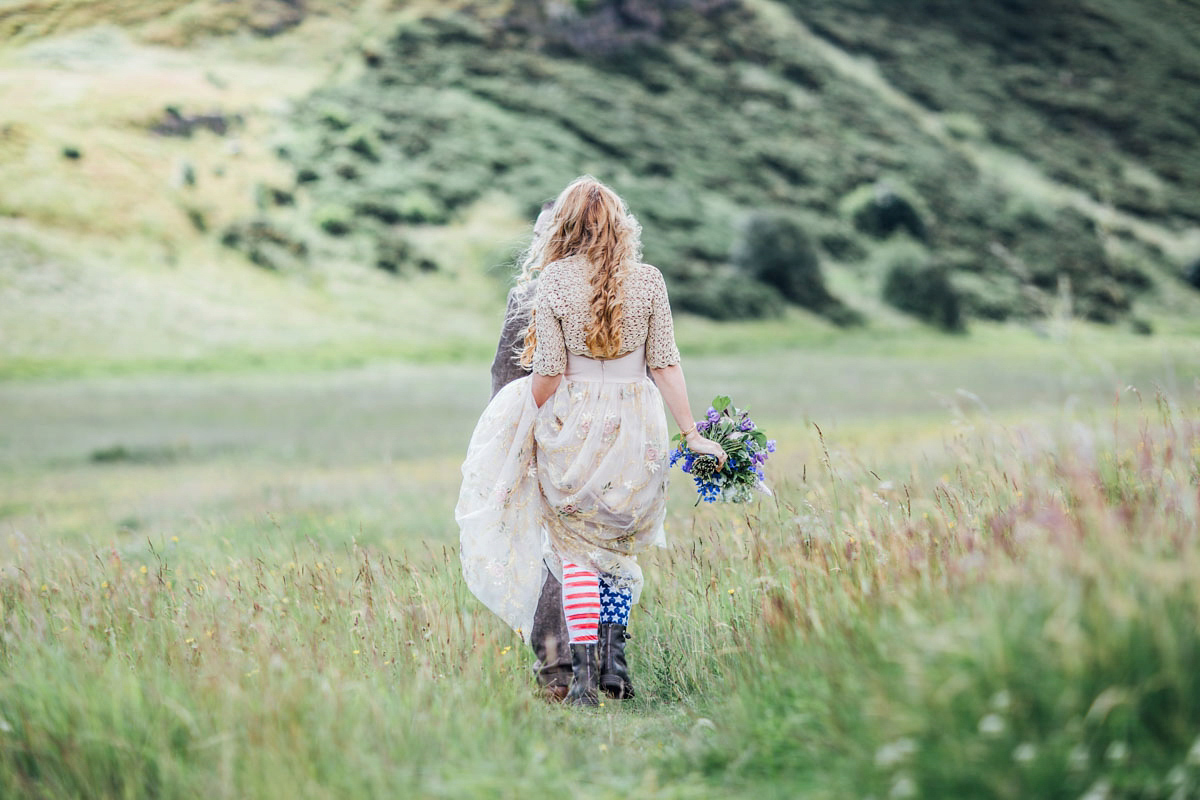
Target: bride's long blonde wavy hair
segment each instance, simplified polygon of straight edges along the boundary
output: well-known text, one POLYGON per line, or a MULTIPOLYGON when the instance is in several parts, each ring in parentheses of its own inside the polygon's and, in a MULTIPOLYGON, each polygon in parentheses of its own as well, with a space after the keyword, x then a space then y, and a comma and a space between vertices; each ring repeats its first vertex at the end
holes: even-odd
POLYGON ((612 189, 590 176, 582 176, 571 182, 555 200, 544 230, 535 230, 535 238, 523 261, 517 284, 531 315, 519 361, 526 368, 531 367, 537 342, 533 292, 525 288, 550 263, 573 256, 582 256, 590 265, 591 315, 586 334, 586 346, 592 357, 613 358, 619 354, 622 346, 621 326, 623 314, 624 280, 630 269, 641 260, 641 228, 622 200, 612 189))

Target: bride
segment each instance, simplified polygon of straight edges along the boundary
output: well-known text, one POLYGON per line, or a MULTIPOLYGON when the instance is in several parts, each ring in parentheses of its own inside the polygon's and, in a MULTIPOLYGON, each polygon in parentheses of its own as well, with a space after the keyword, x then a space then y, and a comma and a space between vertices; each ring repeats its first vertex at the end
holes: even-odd
POLYGON ((533 374, 508 384, 489 404, 470 439, 456 515, 461 532, 461 559, 468 588, 527 641, 547 569, 561 581, 573 675, 566 703, 596 706, 600 689, 614 698, 632 697, 634 691, 624 653, 625 625, 644 583, 636 555, 652 544, 663 544, 668 442, 663 400, 694 452, 712 454, 723 468, 726 455, 719 445, 699 435, 689 406, 664 280, 658 269, 640 262, 640 226, 614 191, 588 175, 574 180, 556 199, 547 231, 536 239, 523 265, 519 285, 536 280, 536 290, 517 293, 533 305, 519 359, 533 374))

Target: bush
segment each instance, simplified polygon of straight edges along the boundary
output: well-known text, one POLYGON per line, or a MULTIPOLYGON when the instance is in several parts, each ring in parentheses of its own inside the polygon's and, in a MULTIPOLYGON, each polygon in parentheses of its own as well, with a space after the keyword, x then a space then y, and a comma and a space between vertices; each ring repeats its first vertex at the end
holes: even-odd
POLYGON ((892 306, 947 331, 961 331, 965 328, 959 294, 949 279, 948 270, 930 261, 927 255, 915 248, 904 248, 893 253, 889 259, 882 291, 883 299, 892 306))
POLYGON ((757 319, 781 315, 784 307, 783 299, 775 289, 743 276, 732 274, 721 274, 708 277, 680 281, 672 287, 672 303, 679 310, 686 311, 717 320, 757 319))
POLYGON ((387 236, 375 241, 375 265, 378 269, 393 274, 399 274, 411 260, 412 256, 411 249, 407 241, 399 236, 387 236))
POLYGON ((349 209, 339 205, 326 205, 317 210, 315 217, 315 222, 321 230, 333 236, 344 236, 352 230, 353 216, 349 209))
POLYGON ((308 245, 303 240, 268 219, 258 218, 247 222, 230 225, 222 232, 221 241, 224 246, 240 251, 253 263, 265 269, 276 270, 297 266, 308 259, 308 245))
POLYGON ((800 220, 786 214, 769 212, 758 212, 746 217, 732 249, 731 260, 743 274, 774 289, 787 300, 821 315, 838 325, 851 325, 861 323, 861 317, 830 294, 825 285, 816 251, 800 220))
POLYGON ((881 182, 860 187, 843 200, 842 209, 859 231, 878 238, 885 238, 899 231, 905 231, 916 239, 924 241, 928 235, 926 225, 918 210, 915 199, 901 193, 889 183, 881 182))
POLYGON ((824 285, 817 254, 807 234, 799 221, 787 215, 775 213, 755 213, 746 218, 732 249, 732 262, 747 275, 778 290, 786 299, 803 307, 819 311, 833 300, 824 285))
POLYGON ((1183 273, 1183 280, 1195 289, 1200 290, 1200 256, 1185 267, 1183 273))

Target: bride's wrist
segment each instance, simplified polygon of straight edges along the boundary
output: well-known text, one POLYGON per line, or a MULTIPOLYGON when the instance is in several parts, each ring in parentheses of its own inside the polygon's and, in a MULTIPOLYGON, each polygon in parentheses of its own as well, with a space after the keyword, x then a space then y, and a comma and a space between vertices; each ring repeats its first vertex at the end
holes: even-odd
POLYGON ((681 431, 681 434, 684 439, 688 439, 694 434, 698 434, 696 422, 692 422, 689 428, 681 431))

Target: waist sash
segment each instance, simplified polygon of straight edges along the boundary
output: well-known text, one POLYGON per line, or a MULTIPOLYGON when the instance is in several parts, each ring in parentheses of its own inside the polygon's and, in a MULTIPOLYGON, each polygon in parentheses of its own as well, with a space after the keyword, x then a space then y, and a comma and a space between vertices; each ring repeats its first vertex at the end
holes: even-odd
POLYGON ((565 376, 568 381, 590 381, 610 383, 633 383, 647 377, 646 348, 642 347, 623 356, 612 359, 597 359, 568 352, 565 376))

